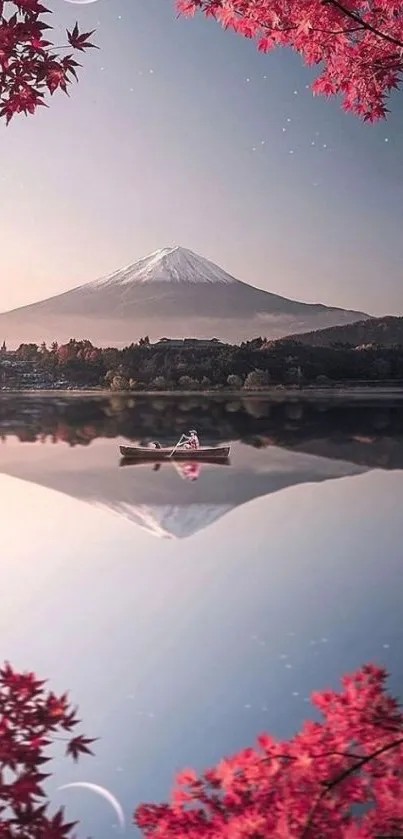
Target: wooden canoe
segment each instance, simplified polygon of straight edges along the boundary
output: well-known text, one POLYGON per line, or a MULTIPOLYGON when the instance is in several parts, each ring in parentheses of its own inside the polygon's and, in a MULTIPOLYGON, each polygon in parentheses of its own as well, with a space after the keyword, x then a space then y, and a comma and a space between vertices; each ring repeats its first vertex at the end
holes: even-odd
POLYGON ((228 460, 230 453, 230 446, 206 447, 201 447, 198 449, 190 449, 178 448, 172 454, 172 448, 165 447, 160 449, 142 446, 120 446, 120 453, 125 460, 149 462, 149 461, 156 462, 171 460, 178 460, 190 462, 220 462, 228 460))

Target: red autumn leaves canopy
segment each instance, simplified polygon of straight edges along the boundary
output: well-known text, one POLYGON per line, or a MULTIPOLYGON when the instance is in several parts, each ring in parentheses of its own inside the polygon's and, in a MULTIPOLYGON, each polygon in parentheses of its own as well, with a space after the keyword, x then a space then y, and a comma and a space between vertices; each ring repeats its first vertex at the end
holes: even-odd
POLYGON ((48 814, 48 804, 42 784, 50 774, 43 772, 43 767, 50 759, 46 751, 55 739, 60 740, 60 735, 64 733, 66 745, 65 752, 76 760, 80 754, 91 754, 89 747, 93 741, 81 735, 71 736, 70 732, 77 726, 76 710, 71 708, 66 694, 59 696, 45 689, 45 682, 39 679, 32 673, 18 673, 7 663, 0 671, 0 839, 66 839, 72 837, 73 823, 65 821, 63 811, 59 810, 53 815, 48 814))
MULTIPOLYGON (((344 677, 342 692, 327 691, 314 695, 311 699, 323 718, 317 722, 309 721, 288 741, 280 742, 266 734, 259 736, 258 748, 248 748, 229 758, 224 759, 200 776, 192 770, 181 772, 170 803, 139 805, 133 820, 146 839, 317 839, 399 839, 403 836, 403 716, 397 701, 386 692, 386 672, 369 664, 355 674, 344 677)), ((7 663, 0 671, 0 839, 73 839, 74 824, 65 820, 62 809, 50 816, 43 784, 48 775, 42 771, 49 759, 47 748, 65 732, 66 754, 76 759, 83 753, 91 754, 90 746, 93 741, 81 735, 69 735, 77 725, 76 710, 71 708, 66 694, 59 696, 45 689, 45 683, 32 673, 18 673, 7 663)))
POLYGON ((403 836, 403 716, 396 701, 385 690, 386 672, 370 664, 353 675, 344 677, 342 693, 330 691, 314 695, 313 702, 322 715, 322 722, 306 722, 300 732, 286 742, 280 742, 265 734, 260 737, 257 748, 247 748, 199 776, 190 769, 178 776, 171 803, 139 806, 135 814, 135 822, 147 839, 320 839, 396 839, 403 836))
MULTIPOLYGON (((400 85, 403 67, 403 0, 279 0, 176 0, 178 9, 184 15, 192 15, 199 10, 242 35, 257 40, 259 50, 266 52, 278 46, 290 47, 299 53, 308 65, 321 65, 321 71, 313 86, 314 92, 328 96, 340 95, 344 109, 368 121, 375 121, 387 116, 386 102, 391 91, 400 85)), ((46 104, 45 97, 61 87, 66 93, 79 65, 71 53, 63 56, 43 34, 52 28, 43 20, 48 11, 38 0, 0 0, 0 116, 9 122, 15 113, 34 113, 37 107, 46 104)), ((68 44, 74 50, 83 51, 94 46, 89 40, 92 33, 80 33, 77 25, 67 35, 68 44)))
POLYGON ((343 108, 365 120, 372 121, 385 117, 387 111, 385 103, 391 90, 397 87, 401 79, 403 66, 403 0, 315 0, 224 0, 177 0, 178 10, 185 15, 192 15, 199 10, 247 38, 257 39, 259 50, 266 52, 278 46, 290 47, 299 53, 308 65, 321 65, 321 72, 313 86, 314 92, 328 96, 341 95, 343 108))
MULTIPOLYGON (((0 0, 0 118, 5 118, 7 124, 16 113, 32 114, 40 106, 46 105, 45 98, 46 94, 52 94, 59 88, 67 93, 69 85, 73 79, 77 78, 76 69, 79 65, 71 52, 61 56, 58 49, 46 38, 45 33, 52 28, 45 22, 44 17, 49 11, 37 0, 0 0)), ((77 24, 72 31, 67 33, 68 46, 74 51, 82 51, 95 46, 88 40, 93 33, 80 33, 77 24)))

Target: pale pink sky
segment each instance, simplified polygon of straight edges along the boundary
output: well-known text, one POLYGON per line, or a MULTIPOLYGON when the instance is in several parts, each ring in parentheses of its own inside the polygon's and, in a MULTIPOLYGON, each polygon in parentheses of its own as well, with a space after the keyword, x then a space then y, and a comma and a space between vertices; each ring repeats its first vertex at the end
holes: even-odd
POLYGON ((283 51, 269 56, 258 55, 253 45, 200 18, 193 21, 175 20, 172 0, 100 0, 85 6, 49 0, 54 9, 54 22, 64 28, 78 19, 83 29, 96 28, 100 50, 83 56, 79 84, 72 89, 71 99, 56 94, 48 111, 44 109, 33 118, 18 118, 8 128, 0 125, 1 186, 0 311, 41 299, 103 275, 158 248, 179 243, 213 260, 238 278, 286 296, 373 312, 403 314, 403 122, 401 99, 395 98, 393 115, 385 125, 365 126, 341 112, 338 102, 314 98, 306 87, 311 77, 296 57, 283 51))

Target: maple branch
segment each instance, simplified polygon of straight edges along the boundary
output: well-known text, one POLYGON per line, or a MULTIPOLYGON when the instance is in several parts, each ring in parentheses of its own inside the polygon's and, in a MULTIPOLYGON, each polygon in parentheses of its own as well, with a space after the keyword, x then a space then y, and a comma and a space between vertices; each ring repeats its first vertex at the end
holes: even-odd
MULTIPOLYGON (((331 35, 339 35, 348 34, 359 31, 362 31, 362 26, 360 26, 348 28, 349 29, 331 30, 320 27, 312 27, 309 32, 320 32, 331 35)), ((297 30, 297 25, 287 26, 279 27, 281 26, 270 26, 264 22, 258 24, 264 32, 270 33, 273 32, 283 33, 297 30)), ((235 15, 238 19, 242 20, 243 16, 242 12, 236 12, 235 15)), ((228 28, 230 24, 225 24, 224 29, 228 28)))
POLYGON ((362 757, 355 766, 350 767, 338 776, 332 781, 327 784, 326 788, 326 792, 328 792, 350 775, 372 760, 384 753, 393 749, 403 744, 403 737, 382 747, 369 755, 362 757))
POLYGON ((337 35, 341 35, 348 34, 359 31, 363 31, 361 26, 356 26, 358 27, 353 27, 346 29, 334 30, 330 30, 323 28, 318 27, 314 27, 309 31, 314 32, 322 32, 326 34, 337 35))
POLYGON ((403 42, 379 30, 375 27, 361 18, 359 14, 348 9, 339 2, 339 0, 322 0, 322 5, 332 5, 352 20, 358 23, 362 29, 366 30, 390 43, 395 45, 403 49, 403 42))
MULTIPOLYGON (((348 9, 338 0, 321 0, 323 5, 331 5, 338 9, 342 14, 359 24, 357 27, 335 31, 317 27, 312 28, 311 32, 321 32, 332 35, 347 34, 358 31, 366 30, 379 37, 403 49, 403 42, 383 32, 361 18, 360 15, 348 9)), ((263 23, 261 25, 266 32, 287 32, 297 29, 296 25, 284 27, 271 27, 263 23)), ((236 17, 243 18, 243 13, 237 11, 235 14, 236 17)))
POLYGON ((300 839, 307 839, 308 832, 312 824, 316 812, 321 802, 328 794, 334 788, 352 774, 377 757, 403 744, 403 737, 398 740, 381 747, 377 750, 369 755, 360 758, 357 763, 345 770, 332 781, 325 782, 325 787, 319 795, 311 810, 300 839))

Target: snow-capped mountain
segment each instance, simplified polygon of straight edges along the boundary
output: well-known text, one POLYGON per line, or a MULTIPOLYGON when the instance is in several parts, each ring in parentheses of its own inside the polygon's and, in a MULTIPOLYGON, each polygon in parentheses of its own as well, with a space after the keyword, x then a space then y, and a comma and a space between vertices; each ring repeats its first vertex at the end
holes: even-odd
POLYGON ((153 283, 157 282, 221 284, 228 285, 239 282, 218 266, 187 249, 179 247, 159 249, 135 263, 117 271, 88 285, 92 288, 100 288, 115 284, 125 285, 136 283, 153 283))
POLYGON ((322 305, 297 302, 262 290, 234 278, 212 262, 181 246, 157 251, 133 264, 102 278, 40 302, 5 313, 0 315, 0 334, 9 343, 50 340, 66 341, 71 337, 86 338, 99 345, 119 345, 134 342, 147 333, 152 341, 162 337, 180 338, 185 337, 208 338, 217 337, 224 341, 237 342, 262 335, 272 338, 353 322, 367 318, 366 314, 322 305))
POLYGON ((3 446, 1 473, 59 492, 129 520, 154 536, 165 539, 179 539, 188 538, 210 526, 239 507, 258 498, 305 483, 315 483, 364 474, 369 469, 344 460, 332 460, 326 457, 290 451, 274 446, 266 450, 257 450, 236 444, 232 446, 230 466, 203 466, 199 479, 192 483, 181 479, 172 464, 164 464, 159 472, 154 472, 150 464, 117 468, 117 440, 100 440, 84 450, 60 445, 24 444, 22 457, 20 447, 3 446))

